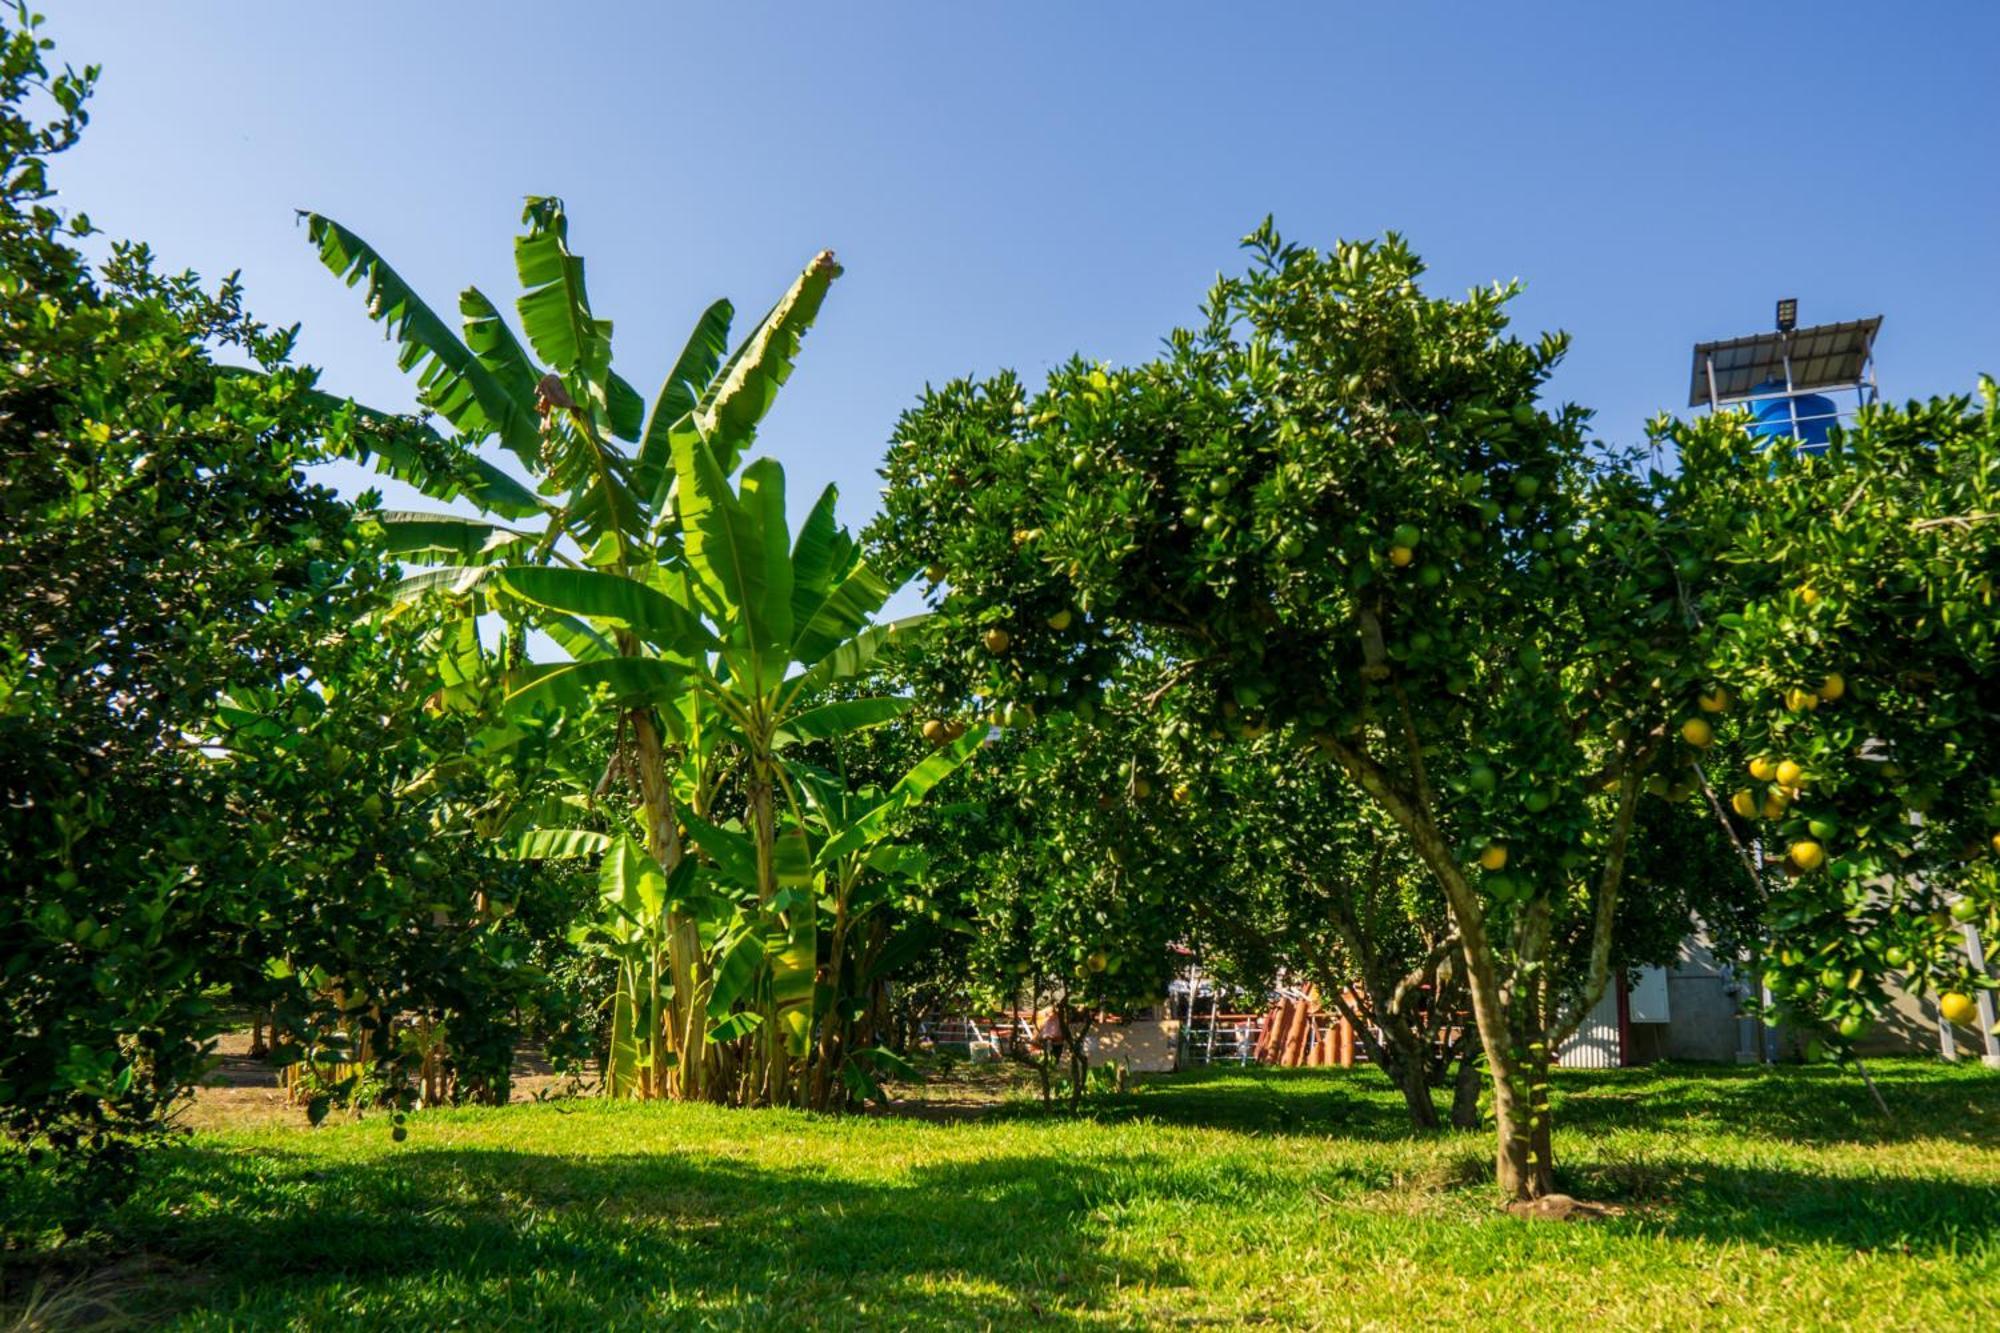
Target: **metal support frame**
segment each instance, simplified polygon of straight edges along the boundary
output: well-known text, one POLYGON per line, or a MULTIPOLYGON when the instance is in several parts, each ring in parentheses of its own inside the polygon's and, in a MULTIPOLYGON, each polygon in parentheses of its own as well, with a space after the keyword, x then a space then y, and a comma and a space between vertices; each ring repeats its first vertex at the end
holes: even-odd
MULTIPOLYGON (((2000 1033, 1996 1033, 1996 1010, 1994 992, 1981 987, 1976 993, 1975 1004, 1984 1045, 1983 1064, 2000 1070, 2000 1033)), ((1964 922, 1962 926, 1966 951, 1974 973, 1982 978, 1987 975, 1986 961, 1979 932, 1973 922, 1964 922)))

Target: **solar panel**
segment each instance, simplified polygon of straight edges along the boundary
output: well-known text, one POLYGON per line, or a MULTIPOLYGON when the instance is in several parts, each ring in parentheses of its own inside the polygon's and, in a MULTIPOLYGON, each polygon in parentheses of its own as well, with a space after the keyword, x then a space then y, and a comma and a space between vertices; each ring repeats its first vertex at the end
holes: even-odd
POLYGON ((1769 381, 1786 382, 1786 361, 1789 353, 1791 392, 1852 386, 1862 382, 1882 316, 1867 319, 1815 326, 1786 333, 1776 331, 1696 345, 1694 349, 1689 406, 1719 405, 1746 399, 1769 381))

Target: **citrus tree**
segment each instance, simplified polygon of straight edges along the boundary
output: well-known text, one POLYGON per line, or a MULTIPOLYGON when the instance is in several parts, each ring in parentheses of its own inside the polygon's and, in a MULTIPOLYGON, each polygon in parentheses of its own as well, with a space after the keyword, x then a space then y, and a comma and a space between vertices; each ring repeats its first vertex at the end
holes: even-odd
MULTIPOLYGON (((80 133, 94 71, 50 70, 37 20, 25 13, 0 29, 0 315, 12 358, 0 399, 0 760, 9 890, 0 897, 0 1015, 11 1035, 0 1055, 0 1127, 11 1141, 79 1170, 61 1193, 68 1223, 88 1219, 203 1074, 232 1000, 283 1007, 294 1032, 329 1050, 351 1034, 356 1011, 417 1011, 460 1032, 462 1059, 444 1076, 457 1096, 503 1083, 518 1009, 535 1007, 520 925, 434 920, 439 900, 479 894, 527 903, 520 864, 449 838, 439 843, 430 817, 487 797, 448 779, 412 794, 457 737, 394 677, 419 631, 356 632, 356 620, 386 605, 390 577, 368 518, 303 477, 333 422, 312 370, 291 363, 292 335, 250 318, 237 285, 159 272, 144 245, 116 244, 95 268, 77 244, 89 222, 60 214, 50 195, 50 161, 80 133), (332 979, 364 975, 370 1000, 345 1012, 332 979), (32 94, 46 95, 54 119, 38 124, 21 111, 32 94)), ((404 1053, 381 1042, 365 1063, 347 1043, 347 1061, 396 1082, 404 1053)))
POLYGON ((1440 890, 1462 949, 1472 1012, 1493 1077, 1499 1182, 1512 1195, 1528 1197, 1551 1188, 1547 1075, 1553 1051, 1607 984, 1633 828, 1649 777, 1683 800, 1695 793, 1694 749, 1676 732, 1688 627, 1669 556, 1656 540, 1658 485, 1586 446, 1584 412, 1541 405, 1538 391, 1565 346, 1557 335, 1528 343, 1506 335, 1505 286, 1446 301, 1420 292, 1421 263, 1397 237, 1320 252, 1284 243, 1268 225, 1251 237, 1252 271, 1216 284, 1200 327, 1174 332, 1157 360, 1123 369, 1073 360, 1033 396, 1011 375, 932 390, 904 417, 883 469, 890 486, 875 538, 910 567, 934 567, 946 653, 976 665, 979 688, 1024 708, 1077 707, 1121 657, 1154 660, 1174 682, 1199 682, 1214 701, 1213 726, 1240 737, 1280 736, 1295 762, 1333 764, 1356 798, 1376 807, 1440 890))
POLYGON ((1664 540, 1687 565, 1683 593, 1701 610, 1708 678, 1685 708, 1687 724, 1717 746, 1706 770, 1745 866, 1763 892, 1763 974, 1778 1011, 1844 1049, 1863 1036, 1885 1006, 1891 979, 1932 994, 1947 1021, 1975 1027, 1978 995, 1996 984, 1971 966, 1963 929, 2000 930, 1994 859, 2000 854, 2000 769, 1994 762, 1995 677, 2000 631, 1994 588, 2000 565, 2000 424, 1993 381, 1983 381, 1978 402, 1955 397, 1865 411, 1818 456, 1752 437, 1739 417, 1721 416, 1657 427, 1681 461, 1664 540))

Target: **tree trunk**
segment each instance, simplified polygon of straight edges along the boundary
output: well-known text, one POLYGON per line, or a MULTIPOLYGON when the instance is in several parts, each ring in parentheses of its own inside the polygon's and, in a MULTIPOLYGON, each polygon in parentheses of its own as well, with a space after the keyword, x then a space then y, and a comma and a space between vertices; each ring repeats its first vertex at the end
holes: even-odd
POLYGON ((1399 1060, 1400 1067, 1393 1072, 1404 1098, 1413 1124, 1417 1129, 1426 1131, 1437 1130, 1440 1126, 1436 1105, 1433 1101, 1426 1062, 1420 1058, 1399 1060))
POLYGON ((1492 1071, 1497 1132, 1496 1173, 1499 1186, 1512 1200, 1531 1200, 1549 1191, 1547 1163, 1534 1164, 1529 1126, 1529 1078, 1524 1067, 1527 1051, 1517 1050, 1501 988, 1498 959, 1486 931, 1485 914, 1480 899, 1428 811, 1395 786, 1377 763, 1336 739, 1331 750, 1353 780, 1379 802, 1410 838, 1414 849, 1440 882, 1459 930, 1475 1022, 1492 1071))

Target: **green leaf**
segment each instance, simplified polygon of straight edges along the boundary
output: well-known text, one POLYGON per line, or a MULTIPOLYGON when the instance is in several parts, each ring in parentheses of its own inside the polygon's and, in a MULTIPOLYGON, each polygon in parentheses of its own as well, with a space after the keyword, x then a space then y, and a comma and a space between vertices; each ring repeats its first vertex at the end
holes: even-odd
POLYGON ((835 514, 838 492, 836 487, 829 485, 823 491, 800 529, 792 554, 794 584, 792 604, 794 625, 807 625, 838 580, 845 577, 853 558, 854 542, 838 529, 835 514))
POLYGON ((725 628, 730 645, 761 657, 771 646, 765 623, 765 553, 756 517, 732 492, 710 448, 695 434, 674 432, 675 467, 681 481, 678 498, 683 528, 687 565, 710 600, 718 622, 725 628))
POLYGON ((599 872, 599 892, 602 903, 639 925, 650 930, 656 928, 667 908, 667 879, 659 864, 629 836, 621 835, 611 839, 599 872))
POLYGON ((466 344, 515 402, 536 404, 537 387, 543 373, 533 363, 498 309, 477 287, 468 287, 460 294, 459 307, 466 344))
MULTIPOLYGON (((814 885, 817 878, 812 853, 805 832, 793 827, 780 834, 775 840, 773 849, 774 875, 777 884, 787 889, 806 889, 814 885)), ((804 900, 809 904, 813 899, 807 894, 804 900)))
POLYGON ((886 602, 892 590, 867 564, 858 565, 825 597, 797 637, 792 650, 793 660, 810 667, 865 627, 886 602))
POLYGON ((714 862, 717 873, 726 880, 753 892, 757 886, 756 852, 750 835, 743 831, 723 828, 685 810, 681 810, 680 816, 691 841, 714 862))
MULTIPOLYGON (((636 389, 614 371, 607 371, 606 408, 607 425, 615 438, 634 443, 639 439, 645 416, 644 400, 636 389)), ((647 495, 643 490, 639 492, 642 498, 647 495)))
POLYGON ((762 1016, 754 1012, 744 1011, 732 1014, 710 1026, 706 1035, 707 1040, 712 1043, 720 1043, 735 1040, 754 1032, 763 1022, 762 1016))
POLYGON ((810 669, 793 678, 789 683, 788 700, 814 693, 840 680, 852 678, 862 673, 891 641, 899 636, 908 636, 921 628, 928 619, 928 613, 871 626, 820 656, 810 669))
POLYGON ((713 379, 725 350, 734 307, 726 300, 717 300, 703 312, 659 391, 638 452, 634 473, 634 488, 655 514, 664 507, 667 483, 672 479, 673 454, 668 432, 697 406, 699 392, 713 379))
MULTIPOLYGON (((294 386, 288 391, 319 407, 328 417, 326 444, 333 453, 374 467, 376 471, 417 488, 431 498, 446 502, 464 495, 483 511, 509 518, 531 517, 545 511, 532 491, 503 470, 476 455, 468 438, 447 438, 416 417, 384 412, 321 390, 294 386)), ((270 376, 256 368, 221 366, 213 368, 218 379, 268 381, 270 376)))
POLYGON ((525 600, 556 611, 627 627, 650 643, 666 651, 690 655, 700 651, 712 638, 693 612, 641 580, 609 572, 539 567, 508 567, 496 572, 493 581, 525 600))
POLYGON ((911 699, 899 697, 875 697, 833 702, 800 712, 785 721, 781 730, 795 741, 810 741, 832 739, 881 725, 905 714, 912 705, 911 699))
POLYGON ((526 466, 534 467, 539 454, 538 423, 532 401, 517 401, 459 338, 369 244, 339 224, 317 213, 301 212, 323 264, 351 287, 366 281, 368 316, 384 325, 399 345, 398 364, 405 372, 416 371, 423 402, 467 436, 477 439, 492 434, 526 466))
POLYGON ((743 508, 751 517, 758 536, 762 565, 761 577, 764 644, 779 652, 789 648, 792 637, 793 574, 785 499, 785 477, 782 467, 775 459, 760 458, 744 469, 740 489, 743 508))
POLYGON ((704 438, 709 440, 724 474, 733 472, 785 380, 789 377, 803 337, 815 320, 832 280, 842 271, 829 250, 817 256, 723 367, 696 409, 695 418, 704 438))
POLYGON ((545 633, 575 661, 592 661, 620 655, 616 646, 596 630, 577 617, 566 615, 549 615, 538 618, 538 627, 545 633))
POLYGON ((397 582, 392 589, 393 599, 398 602, 415 601, 432 592, 439 592, 455 597, 467 595, 496 570, 497 566, 443 566, 407 576, 397 582))
POLYGON ((638 1048, 636 1038, 636 969, 634 963, 626 962, 619 965, 614 999, 612 1031, 605 1074, 608 1094, 614 1097, 624 1096, 635 1090, 638 1080, 638 1048))
POLYGON ((566 859, 585 859, 603 855, 610 847, 613 840, 609 835, 589 830, 569 828, 565 829, 535 829, 522 834, 515 855, 523 860, 566 859))
POLYGON ((881 803, 854 820, 852 824, 822 846, 819 852, 820 865, 831 865, 843 857, 859 851, 888 832, 892 818, 919 802, 936 786, 966 762, 986 741, 985 729, 976 727, 960 739, 935 751, 905 773, 894 785, 881 803))
POLYGON ((527 534, 494 524, 449 514, 405 511, 385 511, 379 516, 385 533, 384 550, 395 555, 455 556, 460 562, 481 563, 508 558, 518 553, 532 538, 527 534))
POLYGON ((522 215, 529 231, 515 240, 515 266, 525 292, 516 300, 524 331, 537 356, 566 378, 574 374, 601 392, 609 372, 611 324, 593 317, 585 285, 583 259, 568 250, 566 216, 560 198, 531 196, 522 215))
POLYGON ((879 1073, 885 1072, 910 1081, 922 1081, 922 1075, 914 1065, 902 1056, 885 1047, 877 1046, 855 1052, 853 1057, 871 1066, 879 1073))
POLYGON ((507 697, 510 704, 537 704, 572 709, 587 703, 601 688, 618 704, 625 707, 669 702, 688 685, 690 667, 656 658, 617 657, 580 663, 532 664, 516 673, 515 686, 507 697))
POLYGON ((852 1096, 861 1100, 884 1101, 885 1093, 867 1071, 858 1063, 850 1060, 842 1063, 839 1070, 840 1077, 852 1096))
POLYGON ((719 945, 715 961, 712 985, 705 1012, 711 1020, 722 1020, 736 1004, 748 995, 766 953, 765 937, 761 930, 745 925, 719 945))

